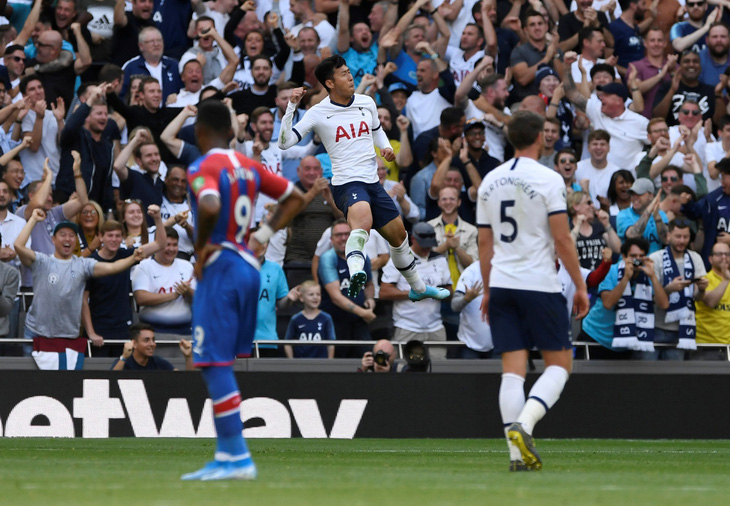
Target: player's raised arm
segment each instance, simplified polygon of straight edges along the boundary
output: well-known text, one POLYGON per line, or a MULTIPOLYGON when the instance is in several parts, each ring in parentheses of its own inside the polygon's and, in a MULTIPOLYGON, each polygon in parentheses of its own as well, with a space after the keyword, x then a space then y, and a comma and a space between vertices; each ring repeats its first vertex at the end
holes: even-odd
POLYGON ((279 148, 285 150, 295 145, 301 141, 302 137, 308 133, 312 126, 306 126, 306 116, 293 128, 293 117, 299 103, 306 93, 305 89, 301 87, 293 89, 284 117, 282 119, 279 136, 278 143, 279 148))

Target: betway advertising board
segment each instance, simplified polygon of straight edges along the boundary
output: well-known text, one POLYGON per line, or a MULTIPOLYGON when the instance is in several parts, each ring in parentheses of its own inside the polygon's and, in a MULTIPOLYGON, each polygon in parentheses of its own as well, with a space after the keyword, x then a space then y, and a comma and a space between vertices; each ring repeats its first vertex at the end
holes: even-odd
MULTIPOLYGON (((242 395, 241 414, 246 438, 503 438, 502 423, 498 408, 499 374, 391 374, 246 372, 236 373, 242 395)), ((159 437, 210 438, 215 436, 211 404, 200 374, 193 372, 167 372, 129 374, 91 371, 87 372, 0 371, 0 437, 71 437, 92 438, 127 437, 159 437)), ((730 403, 717 402, 717 392, 730 391, 730 375, 574 374, 559 401, 537 428, 540 438, 697 438, 695 420, 703 420, 702 438, 728 438, 727 421, 730 416, 730 403), (661 413, 662 423, 656 424, 656 413, 661 413)), ((538 376, 532 373, 526 381, 526 393, 538 376)))

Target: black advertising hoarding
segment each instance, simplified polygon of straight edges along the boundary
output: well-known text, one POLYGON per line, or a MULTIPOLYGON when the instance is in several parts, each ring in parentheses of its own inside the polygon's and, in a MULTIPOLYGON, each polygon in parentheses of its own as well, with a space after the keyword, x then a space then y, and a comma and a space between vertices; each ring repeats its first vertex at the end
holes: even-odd
MULTIPOLYGON (((236 374, 242 391, 242 417, 247 438, 503 438, 497 400, 500 374, 389 374, 246 372, 236 374)), ((214 437, 212 411, 199 373, 148 373, 0 371, 0 435, 7 437, 214 437)), ((702 420, 702 438, 728 438, 729 407, 717 393, 730 390, 730 375, 575 374, 557 404, 539 425, 540 438, 697 438, 696 422, 702 420)), ((529 375, 526 390, 537 377, 529 375)))

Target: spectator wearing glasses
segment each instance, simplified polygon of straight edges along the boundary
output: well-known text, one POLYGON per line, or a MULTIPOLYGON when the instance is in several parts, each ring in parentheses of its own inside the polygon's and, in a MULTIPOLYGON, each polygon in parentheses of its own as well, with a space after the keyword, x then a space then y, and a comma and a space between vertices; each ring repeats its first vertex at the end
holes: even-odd
MULTIPOLYGON (((716 242, 712 248, 710 255, 710 262, 711 268, 704 278, 707 283, 705 290, 704 298, 696 304, 697 336, 696 343, 730 344, 730 288, 730 245, 723 242, 716 242)), ((691 353, 691 358, 713 358, 724 359, 724 350, 704 350, 691 353)))
MULTIPOLYGON (((12 89, 18 86, 25 70, 26 57, 24 49, 21 45, 15 44, 6 48, 3 59, 10 83, 12 89)), ((18 93, 13 99, 13 103, 23 99, 22 94, 18 93)))
MULTIPOLYGON (((664 171, 670 167, 674 167, 666 177, 668 178, 675 177, 674 183, 684 184, 688 183, 691 188, 702 196, 707 193, 707 182, 700 167, 699 173, 694 174, 695 162, 701 163, 701 159, 689 149, 694 150, 694 143, 688 143, 686 147, 680 146, 684 139, 676 140, 672 145, 670 141, 670 130, 664 118, 652 118, 647 128, 647 137, 652 146, 648 153, 642 153, 637 156, 636 173, 638 177, 652 179, 657 187, 664 186, 664 171), (685 182, 683 175, 685 171, 694 175, 693 179, 688 176, 685 182), (680 152, 680 148, 687 152, 680 152)), ((662 191, 662 200, 667 196, 671 188, 662 191)))
MULTIPOLYGON (((699 104, 691 99, 687 99, 682 105, 679 110, 678 120, 679 124, 669 127, 669 140, 672 144, 680 142, 680 152, 686 155, 692 155, 699 163, 705 178, 705 183, 710 179, 705 160, 707 143, 714 140, 711 134, 711 120, 706 121, 706 128, 703 123, 699 104)), ((685 171, 692 173, 691 166, 691 160, 687 159, 684 164, 685 171)), ((695 184, 694 180, 687 180, 688 184, 695 189, 695 184)), ((719 181, 713 181, 712 190, 719 186, 719 181)))
POLYGON ((583 190, 582 186, 576 181, 575 174, 577 167, 577 157, 575 151, 571 148, 563 148, 556 153, 553 160, 554 164, 554 169, 563 177, 566 187, 566 194, 568 196, 574 192, 581 191, 583 190))
POLYGON ((705 237, 701 253, 707 269, 711 267, 709 260, 712 247, 717 241, 730 245, 730 158, 725 158, 716 163, 716 168, 720 173, 721 186, 696 202, 689 202, 682 206, 682 213, 690 219, 702 219, 705 237))
MULTIPOLYGON (((131 76, 136 74, 149 75, 157 79, 162 89, 162 101, 166 103, 169 95, 177 93, 183 86, 179 73, 179 61, 163 56, 164 50, 164 41, 161 33, 156 27, 146 27, 139 31, 138 42, 140 56, 129 59, 122 67, 124 71, 124 81, 120 96, 124 96, 128 89, 131 76)), ((141 2, 146 0, 137 0, 141 2)))
POLYGON ((708 4, 706 0, 688 0, 685 4, 688 16, 688 20, 675 23, 670 30, 670 39, 672 46, 675 51, 680 52, 690 49, 698 52, 706 46, 706 36, 712 24, 720 18, 722 8, 716 8, 705 19, 705 15, 708 9, 708 4))
POLYGON ((722 96, 722 85, 717 83, 704 83, 699 80, 701 69, 700 57, 698 53, 690 50, 685 50, 679 57, 679 66, 672 79, 669 83, 665 82, 660 87, 654 100, 653 117, 664 117, 669 125, 676 125, 679 121, 680 111, 688 99, 697 102, 703 120, 711 119, 717 123, 725 112, 725 105, 722 96))

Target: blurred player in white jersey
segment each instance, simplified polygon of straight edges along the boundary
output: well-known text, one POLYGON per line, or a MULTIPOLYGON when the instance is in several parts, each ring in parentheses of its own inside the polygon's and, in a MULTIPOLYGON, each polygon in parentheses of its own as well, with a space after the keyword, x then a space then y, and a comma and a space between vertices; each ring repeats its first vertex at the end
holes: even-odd
POLYGON ((573 311, 581 319, 588 311, 587 289, 579 265, 575 246, 570 236, 567 215, 565 184, 558 173, 537 163, 542 151, 544 118, 532 112, 520 111, 513 116, 508 125, 508 137, 515 150, 515 157, 490 172, 481 183, 478 193, 477 209, 480 261, 485 288, 481 312, 489 320, 496 352, 501 353, 503 372, 499 395, 499 404, 510 451, 510 471, 541 470, 542 462, 534 446, 532 435, 534 426, 558 400, 572 368, 572 345, 569 332, 569 320, 555 266, 554 250, 576 286, 573 311), (524 384, 529 350, 535 347, 541 351, 546 367, 525 401, 524 384))
POLYGON ((355 297, 365 284, 366 275, 363 269, 365 261, 363 250, 371 228, 375 228, 390 244, 392 261, 411 286, 409 299, 416 302, 425 298, 445 299, 451 294, 448 290, 425 285, 415 269, 416 261, 410 249, 406 231, 393 201, 379 183, 374 145, 378 147, 386 161, 393 161, 396 157, 380 124, 375 103, 370 97, 354 93, 354 80, 344 59, 338 54, 323 60, 314 70, 317 78, 329 92, 329 96, 306 112, 299 123, 292 127, 293 114, 305 93, 303 88, 294 89, 282 121, 278 144, 281 149, 287 149, 297 144, 307 133, 314 130, 322 141, 332 161, 332 194, 337 207, 343 212, 352 230, 346 245, 346 255, 350 278, 349 297, 355 297))

